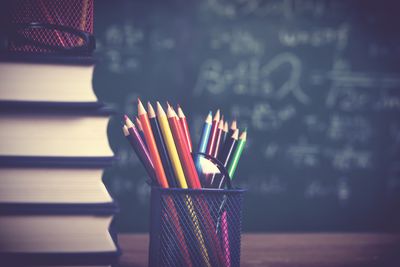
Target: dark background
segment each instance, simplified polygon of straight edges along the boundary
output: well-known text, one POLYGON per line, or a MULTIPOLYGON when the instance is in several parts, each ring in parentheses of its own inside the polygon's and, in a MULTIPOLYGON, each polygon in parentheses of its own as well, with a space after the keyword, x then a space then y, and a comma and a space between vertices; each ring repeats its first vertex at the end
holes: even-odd
POLYGON ((203 121, 209 110, 220 109, 228 120, 237 119, 241 129, 248 127, 248 142, 235 176, 234 185, 248 189, 245 199, 244 214, 244 231, 400 231, 400 60, 399 7, 396 1, 325 1, 298 0, 278 1, 244 0, 223 0, 103 1, 95 0, 96 65, 93 82, 94 89, 99 99, 115 107, 120 114, 112 119, 109 126, 110 144, 118 158, 114 166, 104 172, 104 181, 122 208, 116 222, 120 231, 147 232, 149 216, 149 186, 145 183, 146 173, 121 133, 120 113, 135 115, 138 95, 143 101, 180 103, 188 118, 196 148, 203 121))

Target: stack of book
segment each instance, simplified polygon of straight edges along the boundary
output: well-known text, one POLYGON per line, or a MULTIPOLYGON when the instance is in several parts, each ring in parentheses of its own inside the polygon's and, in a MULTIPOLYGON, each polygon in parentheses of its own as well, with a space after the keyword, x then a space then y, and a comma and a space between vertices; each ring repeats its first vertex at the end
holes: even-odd
POLYGON ((0 203, 0 260, 2 266, 20 265, 45 266, 57 265, 110 266, 117 260, 118 252, 117 241, 112 228, 112 218, 118 208, 102 182, 103 168, 110 164, 113 158, 113 153, 109 145, 107 135, 107 127, 111 110, 99 102, 92 88, 92 77, 95 61, 90 57, 62 56, 51 56, 16 53, 7 53, 0 56, 0 203))

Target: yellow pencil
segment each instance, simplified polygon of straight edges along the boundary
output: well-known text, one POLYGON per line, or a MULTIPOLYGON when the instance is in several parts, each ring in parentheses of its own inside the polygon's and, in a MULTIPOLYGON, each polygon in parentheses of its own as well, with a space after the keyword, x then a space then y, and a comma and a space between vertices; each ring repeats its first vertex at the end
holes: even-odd
POLYGON ((168 121, 166 114, 163 109, 159 102, 157 102, 157 119, 159 123, 164 140, 167 147, 167 151, 170 158, 175 175, 177 177, 180 188, 186 189, 188 187, 185 176, 183 170, 172 134, 168 121))
MULTIPOLYGON (((157 102, 157 119, 160 125, 161 131, 165 141, 167 148, 168 153, 174 170, 175 175, 181 188, 187 189, 188 187, 186 180, 179 157, 174 141, 170 127, 168 121, 166 114, 159 102, 157 102)), ((205 263, 208 267, 211 267, 209 256, 206 248, 204 239, 200 229, 200 225, 196 213, 194 209, 194 204, 190 196, 187 196, 186 203, 189 213, 192 218, 192 222, 196 232, 196 236, 201 247, 203 256, 205 263)))

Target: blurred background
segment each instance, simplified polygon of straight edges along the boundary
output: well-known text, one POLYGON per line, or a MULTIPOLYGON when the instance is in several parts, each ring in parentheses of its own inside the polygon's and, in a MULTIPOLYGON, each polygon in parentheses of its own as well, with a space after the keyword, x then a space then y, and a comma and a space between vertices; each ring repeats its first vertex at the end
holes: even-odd
MULTIPOLYGON (((220 109, 229 122, 236 118, 240 129, 248 128, 248 142, 237 171, 233 185, 248 189, 245 200, 243 229, 247 232, 264 231, 275 232, 292 231, 400 231, 400 43, 398 5, 396 1, 332 1, 298 0, 276 1, 248 0, 222 0, 104 1, 96 0, 95 5, 94 29, 97 45, 95 56, 97 60, 93 82, 94 89, 99 99, 113 106, 121 114, 136 115, 136 100, 138 96, 144 101, 168 101, 182 106, 187 116, 192 136, 196 148, 203 122, 208 112, 220 109)), ((120 115, 115 115, 108 128, 110 144, 118 158, 113 166, 104 172, 104 181, 121 207, 116 223, 120 232, 148 232, 149 212, 149 190, 144 169, 122 135, 120 115)))

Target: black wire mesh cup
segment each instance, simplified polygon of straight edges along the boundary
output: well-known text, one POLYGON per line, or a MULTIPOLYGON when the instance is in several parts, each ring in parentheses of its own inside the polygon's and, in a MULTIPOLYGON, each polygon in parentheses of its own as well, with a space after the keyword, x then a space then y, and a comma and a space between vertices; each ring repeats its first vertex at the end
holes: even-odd
POLYGON ((149 266, 240 266, 240 252, 241 238, 243 189, 183 189, 173 188, 165 189, 157 187, 152 187, 151 194, 151 215, 149 261, 149 266))

